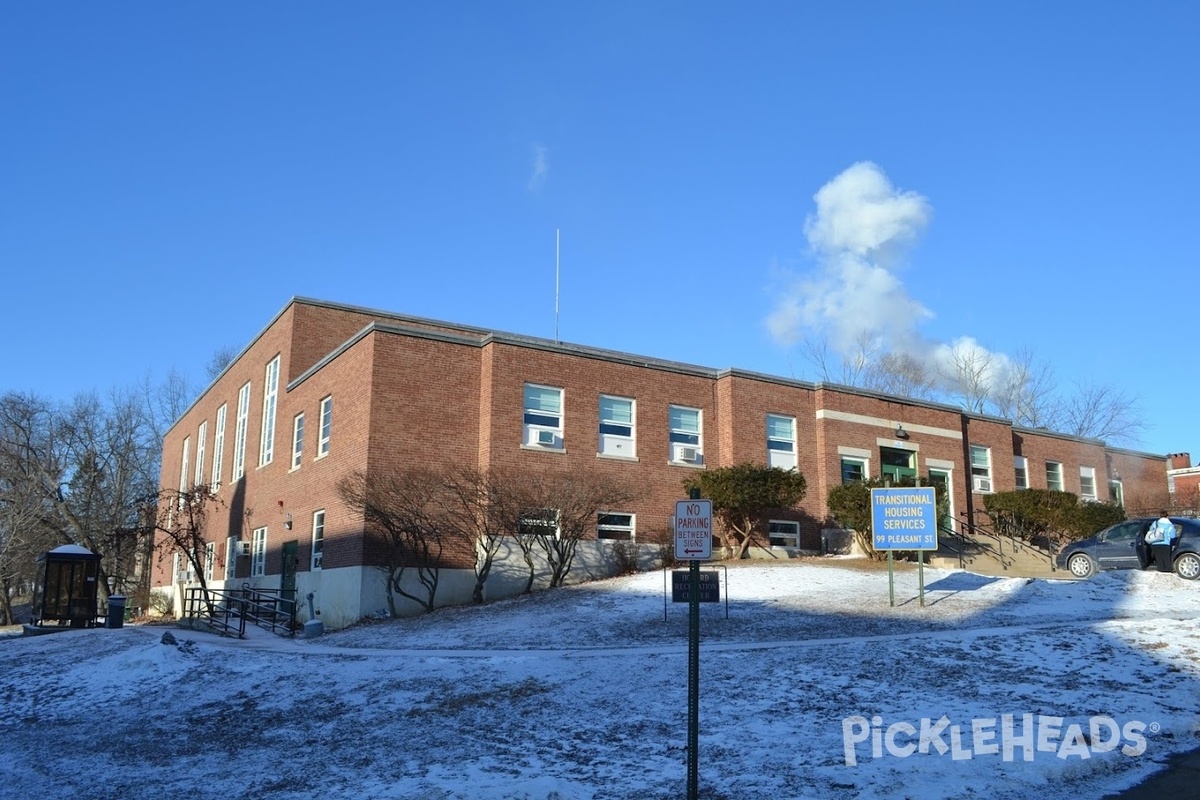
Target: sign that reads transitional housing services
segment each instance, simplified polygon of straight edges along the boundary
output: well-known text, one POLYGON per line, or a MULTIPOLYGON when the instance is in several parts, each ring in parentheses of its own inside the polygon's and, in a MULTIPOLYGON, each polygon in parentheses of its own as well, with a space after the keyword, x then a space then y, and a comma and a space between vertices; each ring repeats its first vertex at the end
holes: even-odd
POLYGON ((878 550, 936 550, 938 546, 935 491, 933 487, 912 487, 908 488, 871 488, 872 525, 874 548, 878 550))

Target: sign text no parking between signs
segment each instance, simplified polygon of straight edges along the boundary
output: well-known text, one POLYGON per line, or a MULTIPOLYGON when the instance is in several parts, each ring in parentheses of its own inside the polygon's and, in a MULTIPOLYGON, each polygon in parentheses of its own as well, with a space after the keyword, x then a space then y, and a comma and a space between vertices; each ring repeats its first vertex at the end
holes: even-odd
POLYGON ((675 539, 675 559, 680 560, 707 560, 711 558, 712 527, 712 511, 711 500, 697 500, 677 501, 674 521, 675 539))

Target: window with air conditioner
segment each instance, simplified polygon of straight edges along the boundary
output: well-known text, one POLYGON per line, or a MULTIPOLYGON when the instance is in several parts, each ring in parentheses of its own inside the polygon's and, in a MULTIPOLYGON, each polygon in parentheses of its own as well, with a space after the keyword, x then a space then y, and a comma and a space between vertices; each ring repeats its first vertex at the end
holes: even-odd
POLYGON ((975 445, 971 445, 970 450, 973 491, 983 493, 989 493, 993 491, 990 448, 975 445))
POLYGON ((632 458, 636 457, 635 422, 635 403, 633 399, 611 396, 601 395, 599 401, 599 455, 632 458))
POLYGON ((523 392, 523 445, 543 449, 562 449, 564 443, 563 432, 563 388, 532 384, 525 384, 523 392))
POLYGON ((671 450, 669 456, 670 462, 685 464, 703 464, 702 434, 702 415, 699 409, 671 405, 669 409, 669 442, 671 450))

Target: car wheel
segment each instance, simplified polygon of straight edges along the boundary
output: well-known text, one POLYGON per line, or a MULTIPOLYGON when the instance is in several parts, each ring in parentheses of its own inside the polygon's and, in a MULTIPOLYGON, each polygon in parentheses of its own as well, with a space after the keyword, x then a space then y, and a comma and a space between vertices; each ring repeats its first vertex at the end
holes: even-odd
POLYGON ((1075 577, 1082 578, 1089 578, 1095 573, 1095 565, 1091 558, 1085 554, 1078 553, 1071 556, 1066 564, 1069 570, 1075 577))
POLYGON ((1200 555, 1193 553, 1184 553, 1177 558, 1175 562, 1175 571, 1178 576, 1187 580, 1196 580, 1200 575, 1200 555))

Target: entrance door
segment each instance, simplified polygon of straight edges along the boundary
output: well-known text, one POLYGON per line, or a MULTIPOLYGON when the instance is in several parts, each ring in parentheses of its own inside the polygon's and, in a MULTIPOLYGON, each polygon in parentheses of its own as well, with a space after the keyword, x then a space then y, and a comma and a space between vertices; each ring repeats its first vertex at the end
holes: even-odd
POLYGON ((952 483, 950 470, 930 469, 929 474, 930 483, 935 489, 938 511, 942 512, 939 516, 938 526, 939 532, 944 531, 948 532, 953 530, 954 515, 953 510, 953 496, 951 490, 952 483))
POLYGON ((914 452, 906 450, 884 447, 880 447, 881 461, 881 474, 885 479, 889 479, 897 485, 903 478, 915 479, 916 475, 914 452))

